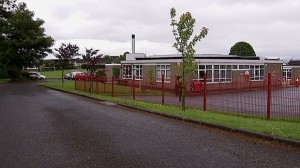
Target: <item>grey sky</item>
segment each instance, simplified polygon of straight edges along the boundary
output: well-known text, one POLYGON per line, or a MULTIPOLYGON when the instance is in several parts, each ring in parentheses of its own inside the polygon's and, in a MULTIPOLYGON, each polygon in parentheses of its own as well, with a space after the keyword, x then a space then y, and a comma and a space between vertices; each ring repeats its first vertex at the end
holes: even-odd
POLYGON ((174 42, 174 38, 171 31, 169 11, 171 7, 175 7, 177 11, 177 19, 183 12, 191 12, 196 21, 196 26, 193 32, 198 33, 203 26, 209 28, 208 36, 196 45, 196 49, 197 53, 218 54, 228 54, 232 45, 239 41, 246 41, 252 45, 258 56, 264 56, 270 58, 289 58, 300 59, 300 0, 186 0, 88 0, 64 0, 60 1, 46 0, 18 0, 27 3, 29 9, 34 11, 37 16, 45 21, 46 33, 54 38, 56 42, 54 47, 56 48, 63 42, 69 42, 77 44, 81 47, 81 52, 83 52, 85 47, 99 49, 101 53, 112 55, 119 55, 127 51, 131 51, 131 34, 136 34, 136 52, 146 53, 148 55, 177 53, 172 46, 174 42))

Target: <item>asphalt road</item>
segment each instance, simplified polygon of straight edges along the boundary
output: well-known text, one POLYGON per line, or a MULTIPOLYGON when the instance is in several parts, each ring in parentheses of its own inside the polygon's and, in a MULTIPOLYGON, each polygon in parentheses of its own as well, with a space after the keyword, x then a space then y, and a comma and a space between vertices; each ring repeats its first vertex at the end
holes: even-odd
POLYGON ((300 149, 275 143, 267 142, 228 132, 182 122, 118 106, 113 104, 96 101, 60 92, 37 86, 37 83, 0 84, 0 168, 21 167, 138 167, 244 167, 284 167, 293 168, 300 167, 300 149))

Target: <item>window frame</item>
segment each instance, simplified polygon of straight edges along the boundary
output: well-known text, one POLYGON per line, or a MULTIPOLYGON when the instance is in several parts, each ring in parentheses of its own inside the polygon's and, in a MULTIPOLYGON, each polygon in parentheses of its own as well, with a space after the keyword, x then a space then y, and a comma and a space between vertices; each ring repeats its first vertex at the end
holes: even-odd
POLYGON ((170 83, 171 81, 171 65, 169 64, 156 64, 155 67, 156 70, 155 71, 156 74, 155 75, 156 82, 162 82, 162 73, 163 71, 165 75, 165 79, 164 82, 166 83, 170 83))

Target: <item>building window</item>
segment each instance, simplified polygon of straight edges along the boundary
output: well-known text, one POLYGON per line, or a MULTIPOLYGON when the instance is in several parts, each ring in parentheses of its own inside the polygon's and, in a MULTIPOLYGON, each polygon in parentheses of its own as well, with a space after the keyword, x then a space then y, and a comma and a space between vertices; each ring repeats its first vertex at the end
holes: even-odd
POLYGON ((162 82, 162 74, 166 75, 165 76, 165 82, 170 83, 170 75, 171 77, 170 65, 166 64, 168 65, 156 65, 156 82, 162 82))
POLYGON ((122 78, 125 79, 132 79, 132 65, 128 64, 123 64, 122 67, 122 78))
POLYGON ((142 80, 143 76, 143 69, 142 65, 133 65, 133 75, 134 75, 136 80, 142 80))
POLYGON ((204 79, 204 73, 208 74, 207 75, 207 82, 231 82, 232 80, 232 65, 198 65, 198 67, 196 70, 197 77, 195 79, 199 81, 204 79))
POLYGON ((283 74, 282 78, 286 80, 291 80, 291 68, 284 68, 283 70, 283 74))
POLYGON ((214 71, 213 82, 231 82, 232 80, 232 66, 230 65, 214 65, 214 71))
POLYGON ((263 80, 264 80, 264 65, 250 65, 250 80, 254 81, 263 80))
POLYGON ((204 76, 206 72, 207 78, 207 82, 212 82, 212 65, 198 65, 198 67, 195 71, 196 77, 192 79, 194 80, 198 80, 199 81, 204 80, 204 76))
POLYGON ((143 75, 142 69, 142 65, 134 65, 128 64, 124 64, 123 63, 122 68, 123 79, 132 79, 133 77, 132 75, 136 76, 135 77, 135 79, 140 80, 142 79, 143 75))
POLYGON ((239 65, 238 68, 240 70, 249 70, 250 68, 250 66, 248 65, 239 65))

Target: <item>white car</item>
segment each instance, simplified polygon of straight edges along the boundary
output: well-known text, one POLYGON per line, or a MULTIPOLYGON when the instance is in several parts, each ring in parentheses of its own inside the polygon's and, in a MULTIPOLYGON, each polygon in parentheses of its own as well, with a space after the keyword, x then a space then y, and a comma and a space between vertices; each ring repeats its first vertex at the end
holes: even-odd
POLYGON ((75 71, 70 73, 70 77, 73 81, 74 80, 76 75, 78 74, 82 74, 84 73, 79 71, 75 71))
POLYGON ((39 74, 41 73, 35 72, 29 72, 29 76, 32 78, 35 78, 39 80, 46 80, 46 76, 39 74))

